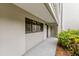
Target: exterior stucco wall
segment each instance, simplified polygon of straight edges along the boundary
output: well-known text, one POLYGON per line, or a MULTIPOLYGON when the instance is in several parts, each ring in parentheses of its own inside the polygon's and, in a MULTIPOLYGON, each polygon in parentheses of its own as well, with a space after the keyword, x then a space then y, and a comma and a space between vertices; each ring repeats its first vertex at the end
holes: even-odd
MULTIPOLYGON (((41 22, 44 24, 46 23, 44 22, 39 18, 33 15, 28 12, 27 12, 20 8, 12 4, 0 4, 0 57, 2 55, 9 56, 13 56, 22 55, 31 48, 33 47, 45 39, 46 39, 46 33, 47 35, 46 31, 47 33, 46 29, 47 29, 45 25, 44 26, 44 31, 42 32, 33 33, 25 34, 25 17, 32 19, 36 21, 41 22)), ((48 31, 49 31, 49 38, 50 36, 50 27, 48 31)))
POLYGON ((38 44, 42 41, 44 40, 44 32, 36 32, 38 33, 34 33, 26 34, 26 51, 27 51, 38 44))
POLYGON ((25 23, 24 18, 22 14, 20 14, 20 10, 15 6, 11 4, 0 4, 0 57, 1 55, 6 56, 10 56, 14 55, 14 56, 18 55, 22 55, 25 51, 25 38, 24 40, 25 34, 24 36, 25 30, 25 25, 24 27, 25 23))
POLYGON ((25 17, 27 17, 31 19, 33 19, 37 21, 45 23, 42 21, 42 20, 35 16, 34 16, 31 14, 16 6, 12 4, 0 4, 0 55, 7 55, 5 56, 10 55, 8 56, 12 55, 16 55, 14 56, 19 55, 23 55, 26 51, 34 46, 43 40, 44 40, 44 32, 40 32, 28 34, 25 34, 25 17))

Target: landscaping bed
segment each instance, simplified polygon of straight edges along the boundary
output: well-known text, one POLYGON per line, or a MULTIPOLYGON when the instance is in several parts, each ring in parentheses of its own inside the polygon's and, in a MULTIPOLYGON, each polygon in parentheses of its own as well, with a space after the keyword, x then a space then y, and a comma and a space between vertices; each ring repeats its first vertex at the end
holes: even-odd
POLYGON ((58 40, 59 38, 57 49, 56 55, 60 55, 58 54, 62 55, 61 54, 69 56, 79 56, 79 30, 67 30, 65 31, 64 31, 60 33, 59 32, 58 40), (60 51, 62 52, 59 52, 60 51))
POLYGON ((56 52, 55 56, 71 56, 71 53, 70 52, 66 50, 62 47, 59 45, 57 45, 56 52))

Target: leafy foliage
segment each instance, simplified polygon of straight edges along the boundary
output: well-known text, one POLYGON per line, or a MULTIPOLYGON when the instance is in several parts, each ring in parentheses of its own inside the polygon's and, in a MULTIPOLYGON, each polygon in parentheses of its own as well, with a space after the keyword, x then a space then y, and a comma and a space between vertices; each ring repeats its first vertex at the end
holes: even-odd
POLYGON ((79 55, 79 30, 66 30, 68 31, 64 31, 60 33, 58 39, 59 37, 59 42, 61 45, 62 46, 66 49, 68 49, 72 54, 73 55, 79 55))

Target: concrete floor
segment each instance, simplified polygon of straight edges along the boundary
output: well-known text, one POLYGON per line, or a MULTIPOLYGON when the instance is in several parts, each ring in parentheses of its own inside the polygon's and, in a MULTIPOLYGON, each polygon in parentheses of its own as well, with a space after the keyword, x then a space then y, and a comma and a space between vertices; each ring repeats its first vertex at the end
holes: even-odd
POLYGON ((31 50, 26 53, 25 52, 25 56, 55 56, 56 49, 57 43, 57 38, 51 38, 47 39, 35 47, 31 49, 31 50))

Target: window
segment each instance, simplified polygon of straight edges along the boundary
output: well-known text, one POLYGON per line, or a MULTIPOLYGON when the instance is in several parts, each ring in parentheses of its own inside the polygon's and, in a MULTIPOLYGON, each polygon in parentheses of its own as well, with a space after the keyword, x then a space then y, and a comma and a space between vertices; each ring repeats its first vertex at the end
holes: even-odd
POLYGON ((30 33, 31 31, 31 20, 27 19, 28 20, 25 20, 26 25, 25 23, 25 28, 28 28, 24 30, 27 32, 25 33, 30 33))
POLYGON ((25 32, 28 33, 40 32, 43 31, 43 23, 38 22, 27 18, 25 20, 25 32))
POLYGON ((36 32, 36 21, 32 21, 32 32, 36 32))
POLYGON ((40 30, 43 31, 43 24, 41 22, 40 27, 41 27, 40 30))

